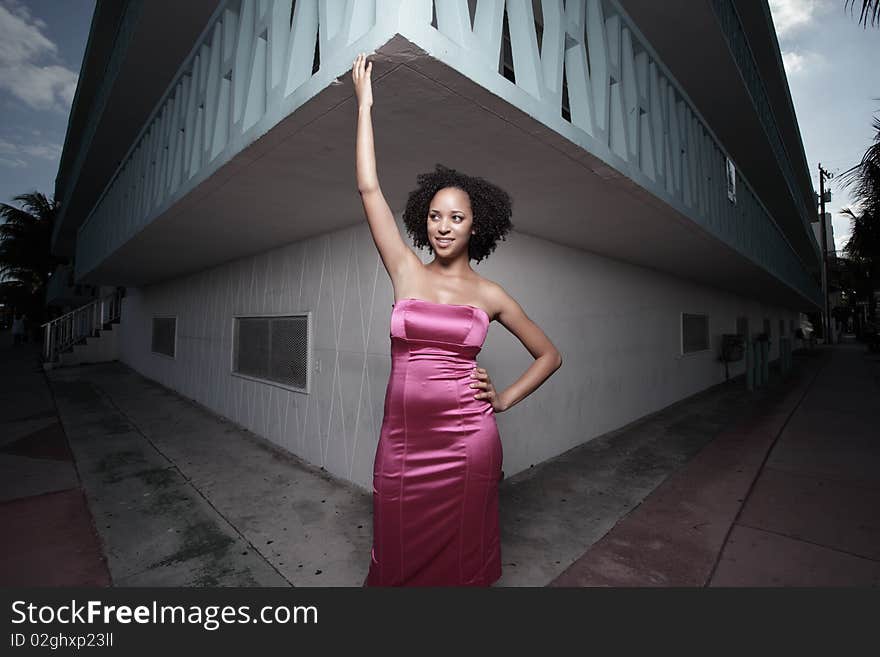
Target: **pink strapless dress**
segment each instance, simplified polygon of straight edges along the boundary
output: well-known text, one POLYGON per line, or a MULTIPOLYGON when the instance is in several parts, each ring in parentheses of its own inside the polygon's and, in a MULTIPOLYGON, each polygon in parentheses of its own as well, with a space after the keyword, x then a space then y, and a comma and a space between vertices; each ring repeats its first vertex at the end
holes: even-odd
POLYGON ((373 544, 366 586, 488 586, 502 576, 498 514, 498 494, 503 452, 493 408, 489 400, 473 398, 482 388, 470 388, 471 374, 486 336, 490 319, 484 310, 472 306, 443 304, 405 297, 394 305, 391 314, 391 368, 373 474, 373 544))

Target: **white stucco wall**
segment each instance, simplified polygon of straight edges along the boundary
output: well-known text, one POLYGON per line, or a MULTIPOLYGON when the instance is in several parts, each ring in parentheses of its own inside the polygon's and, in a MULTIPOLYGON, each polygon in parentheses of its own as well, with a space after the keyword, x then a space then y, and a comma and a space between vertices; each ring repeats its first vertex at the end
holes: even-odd
MULTIPOLYGON (((123 303, 120 358, 132 368, 336 475, 369 490, 390 367, 389 321, 394 292, 365 224, 244 258, 186 277, 143 288, 129 288, 123 303), (232 315, 285 313, 313 311, 314 364, 312 393, 306 394, 230 375, 232 315), (177 315, 177 355, 174 359, 150 353, 152 315, 177 315)), ((750 332, 761 332, 765 316, 772 321, 771 359, 778 357, 778 319, 798 319, 798 313, 522 234, 513 232, 476 271, 504 286, 564 354, 564 366, 524 401, 496 417, 502 438, 506 476, 513 474, 724 380, 724 365, 717 361, 722 333, 735 333, 737 316, 748 315, 750 332), (709 314, 711 350, 682 356, 681 349, 681 312, 709 314)), ((515 381, 529 365, 532 358, 519 341, 501 325, 493 321, 478 363, 489 371, 498 391, 515 381)), ((743 372, 743 362, 731 364, 731 377, 743 372)))

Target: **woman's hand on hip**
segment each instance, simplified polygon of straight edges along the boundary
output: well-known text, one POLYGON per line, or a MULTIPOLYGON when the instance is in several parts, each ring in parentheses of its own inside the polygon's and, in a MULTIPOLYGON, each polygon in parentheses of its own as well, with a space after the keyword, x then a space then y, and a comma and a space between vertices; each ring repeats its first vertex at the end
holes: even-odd
POLYGON ((503 412, 506 408, 496 391, 487 370, 483 368, 477 367, 471 371, 471 376, 474 380, 469 386, 476 389, 483 389, 474 395, 474 399, 483 399, 491 403, 495 412, 503 412))

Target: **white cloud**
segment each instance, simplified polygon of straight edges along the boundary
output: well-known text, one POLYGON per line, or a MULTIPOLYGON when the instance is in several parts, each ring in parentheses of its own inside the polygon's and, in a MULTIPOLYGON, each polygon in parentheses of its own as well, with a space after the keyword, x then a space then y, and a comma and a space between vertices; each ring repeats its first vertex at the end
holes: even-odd
POLYGON ((828 0, 769 0, 772 17, 779 39, 783 40, 804 28, 813 24, 816 18, 828 8, 828 0))
POLYGON ((55 160, 59 158, 62 150, 60 144, 45 143, 43 144, 22 145, 22 151, 27 155, 37 158, 41 158, 49 160, 55 160))
POLYGON ((39 27, 45 29, 47 26, 45 22, 38 18, 33 17, 28 7, 24 5, 18 0, 5 0, 4 3, 10 11, 19 17, 24 21, 34 23, 39 27))
POLYGON ((799 73, 804 67, 805 63, 805 59, 800 53, 789 51, 787 52, 783 52, 782 55, 786 73, 790 76, 799 73))
POLYGON ((818 53, 813 51, 809 51, 788 50, 782 52, 783 61, 787 77, 791 78, 805 72, 817 73, 825 69, 827 64, 825 57, 818 53))
POLYGON ((68 111, 76 88, 77 73, 58 63, 58 48, 43 32, 46 27, 45 22, 32 16, 29 9, 15 0, 1 0, 0 5, 0 66, 0 90, 5 90, 30 107, 37 110, 52 109, 64 112, 68 111))
POLYGON ((28 159, 42 159, 56 162, 60 157, 62 147, 58 144, 48 142, 42 143, 17 143, 0 137, 0 166, 12 167, 16 168, 29 166, 28 159))
POLYGON ((21 168, 27 166, 26 162, 18 158, 8 158, 0 156, 0 166, 4 167, 13 168, 21 168))

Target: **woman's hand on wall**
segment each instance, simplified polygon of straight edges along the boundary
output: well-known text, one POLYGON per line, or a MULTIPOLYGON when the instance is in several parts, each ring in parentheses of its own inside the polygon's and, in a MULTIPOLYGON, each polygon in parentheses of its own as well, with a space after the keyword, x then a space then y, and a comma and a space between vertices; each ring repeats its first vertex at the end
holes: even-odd
POLYGON ((352 75, 354 85, 358 102, 358 107, 371 107, 373 100, 372 95, 371 80, 372 62, 367 63, 365 54, 361 52, 353 62, 352 75))

